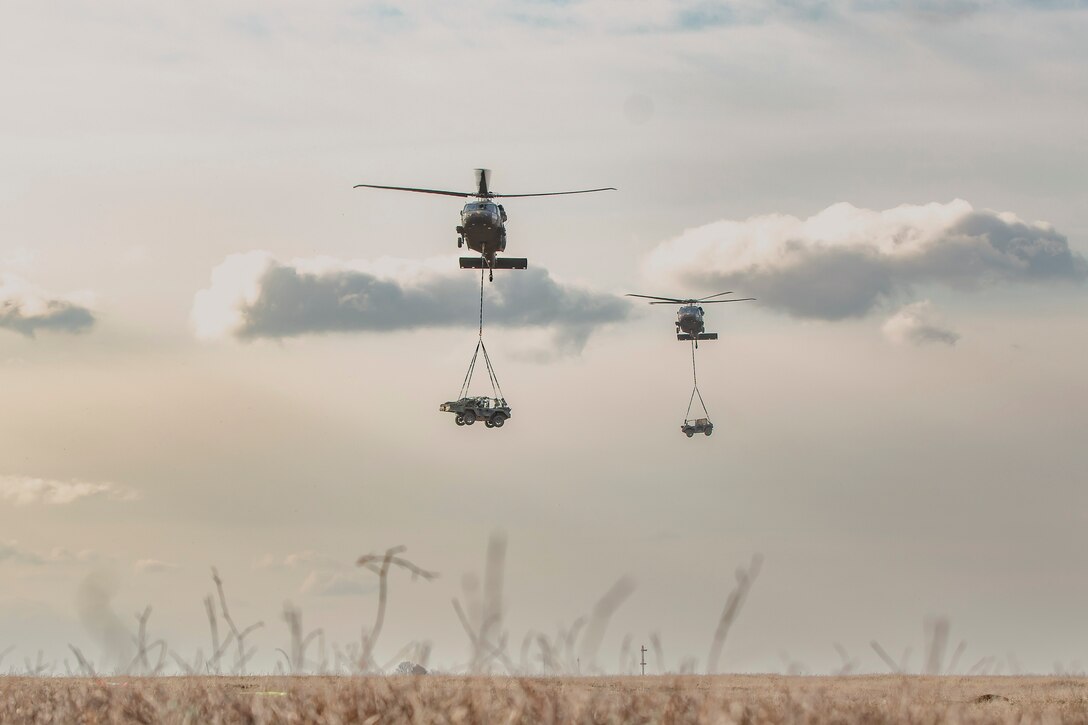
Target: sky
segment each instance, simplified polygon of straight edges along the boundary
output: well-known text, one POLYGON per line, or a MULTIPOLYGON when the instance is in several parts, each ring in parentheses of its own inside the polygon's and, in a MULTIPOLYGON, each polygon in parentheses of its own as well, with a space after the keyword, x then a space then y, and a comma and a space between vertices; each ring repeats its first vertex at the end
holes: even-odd
POLYGON ((1069 1, 468 0, 461 2, 191 3, 173 6, 110 1, 4 4, 0 12, 0 400, 0 669, 42 658, 61 674, 75 644, 104 671, 128 659, 137 613, 152 606, 149 631, 187 661, 209 647, 204 605, 217 566, 238 623, 264 622, 251 668, 271 671, 289 641, 285 606, 345 651, 376 616, 378 579, 355 559, 391 548, 440 577, 428 582, 395 570, 377 658, 394 661, 407 642, 430 642, 429 666, 454 671, 469 662, 469 643, 450 600, 471 601, 491 536, 505 536, 504 624, 515 652, 525 633, 568 630, 610 591, 617 608, 587 669, 620 672, 625 635, 634 648, 660 637, 666 671, 704 662, 737 568, 763 562, 721 656, 722 671, 886 671, 871 641, 918 671, 933 622, 950 622, 950 643, 967 642, 960 664, 1029 672, 1079 671, 1088 653, 1077 635, 1088 599, 1086 518, 1088 306, 1088 3, 1069 1), (497 193, 617 186, 615 193, 507 200, 509 253, 530 259, 527 271, 501 271, 485 290, 485 342, 514 415, 503 429, 459 428, 437 406, 455 397, 476 343, 478 278, 456 267, 459 199, 351 188, 363 183, 471 190, 474 167, 490 168, 497 193), (637 303, 624 293, 695 297, 727 290, 757 301, 707 307, 708 329, 721 337, 698 348, 699 387, 716 432, 689 440, 678 431, 691 390, 691 348, 673 337, 674 309, 637 303))

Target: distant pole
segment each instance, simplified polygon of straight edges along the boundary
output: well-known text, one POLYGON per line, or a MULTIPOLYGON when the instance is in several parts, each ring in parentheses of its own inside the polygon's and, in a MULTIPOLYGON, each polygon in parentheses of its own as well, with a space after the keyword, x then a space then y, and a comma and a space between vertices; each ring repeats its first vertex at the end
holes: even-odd
POLYGON ((645 675, 645 669, 646 665, 645 656, 647 650, 644 645, 641 648, 641 656, 642 654, 641 663, 642 675, 645 675))

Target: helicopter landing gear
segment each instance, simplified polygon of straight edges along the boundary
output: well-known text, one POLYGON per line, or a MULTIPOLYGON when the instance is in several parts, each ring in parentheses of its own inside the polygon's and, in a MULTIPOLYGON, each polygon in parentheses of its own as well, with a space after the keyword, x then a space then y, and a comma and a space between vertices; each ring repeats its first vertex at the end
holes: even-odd
POLYGON ((457 244, 458 248, 462 248, 464 244, 464 241, 462 237, 458 237, 457 242, 457 244))

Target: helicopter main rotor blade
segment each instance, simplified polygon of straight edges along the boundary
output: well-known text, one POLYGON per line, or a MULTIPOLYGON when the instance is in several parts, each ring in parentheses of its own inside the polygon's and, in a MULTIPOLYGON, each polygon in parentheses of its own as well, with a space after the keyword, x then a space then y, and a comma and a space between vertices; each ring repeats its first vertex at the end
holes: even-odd
POLYGON ((699 301, 707 300, 724 295, 732 294, 732 291, 728 291, 726 292, 722 292, 704 297, 699 299, 699 301))
MULTIPOLYGON (((668 303, 675 303, 682 304, 686 301, 680 299, 656 296, 652 296, 635 294, 628 294, 624 296, 627 296, 655 300, 661 300, 660 304, 668 303)), ((658 302, 651 302, 651 304, 659 304, 658 302)))
POLYGON ((352 188, 368 188, 405 191, 409 192, 422 193, 450 196, 465 198, 477 196, 476 194, 465 192, 460 192, 419 188, 363 184, 358 184, 352 188))
POLYGON ((521 194, 489 194, 488 197, 501 198, 518 198, 563 195, 591 193, 617 189, 613 187, 606 187, 604 188, 569 191, 521 194))
POLYGON ((737 302, 742 301, 753 301, 757 298, 740 298, 738 299, 710 300, 705 301, 706 304, 717 303, 737 302))

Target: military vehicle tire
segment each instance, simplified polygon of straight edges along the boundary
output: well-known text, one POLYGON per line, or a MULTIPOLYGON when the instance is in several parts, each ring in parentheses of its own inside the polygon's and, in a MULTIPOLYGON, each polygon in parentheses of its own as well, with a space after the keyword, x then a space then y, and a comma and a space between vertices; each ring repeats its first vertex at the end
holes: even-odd
POLYGON ((485 425, 487 428, 491 428, 495 427, 493 423, 489 420, 487 420, 486 422, 485 420, 485 425))
POLYGON ((464 426, 465 424, 465 420, 463 415, 461 414, 457 414, 455 418, 455 421, 458 426, 464 426))
POLYGON ((476 420, 476 415, 474 411, 470 410, 466 410, 463 414, 464 423, 467 425, 472 425, 476 420))
POLYGON ((704 431, 705 435, 709 437, 712 433, 712 429, 709 428, 704 431))
POLYGON ((490 425, 497 428, 503 426, 507 417, 502 412, 496 412, 492 417, 490 421, 490 425))
POLYGON ((686 436, 689 438, 693 437, 694 433, 691 431, 686 431, 686 436))

